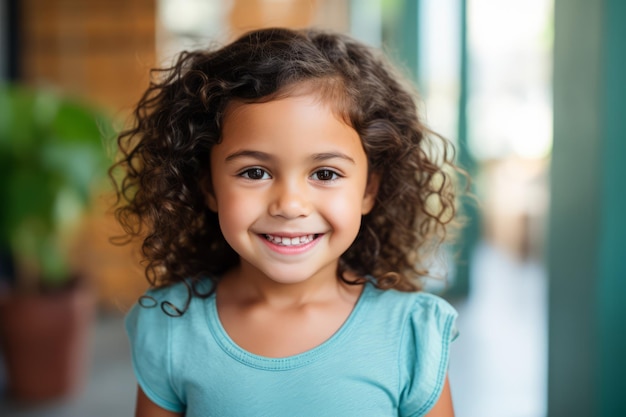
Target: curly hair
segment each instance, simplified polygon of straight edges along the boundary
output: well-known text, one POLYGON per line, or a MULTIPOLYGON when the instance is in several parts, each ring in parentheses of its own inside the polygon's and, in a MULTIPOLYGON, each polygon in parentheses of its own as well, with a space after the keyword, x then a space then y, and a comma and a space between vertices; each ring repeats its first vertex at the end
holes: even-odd
POLYGON ((221 127, 226 107, 231 101, 262 102, 291 94, 298 86, 313 83, 329 103, 360 136, 368 161, 370 171, 380 176, 380 185, 374 207, 364 218, 356 240, 340 258, 338 275, 342 280, 347 269, 361 276, 372 276, 379 287, 410 291, 420 290, 419 278, 428 274, 427 261, 433 249, 448 239, 456 210, 454 150, 451 144, 425 127, 419 116, 416 91, 387 60, 382 53, 345 35, 309 29, 295 30, 274 28, 249 32, 220 49, 183 52, 171 68, 151 70, 152 81, 134 111, 134 124, 118 136, 121 157, 111 169, 118 196, 117 218, 130 238, 141 238, 147 278, 152 286, 159 287, 204 276, 214 279, 240 262, 238 256, 225 240, 220 230, 217 214, 208 209, 201 184, 208 177, 211 148, 221 140, 221 127), (115 180, 117 168, 123 168, 124 175, 115 180))

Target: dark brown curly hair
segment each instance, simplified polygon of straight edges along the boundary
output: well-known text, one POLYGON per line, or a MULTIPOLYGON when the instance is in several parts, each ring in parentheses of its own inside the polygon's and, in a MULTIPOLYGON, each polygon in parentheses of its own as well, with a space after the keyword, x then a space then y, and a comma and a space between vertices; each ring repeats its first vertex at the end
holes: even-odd
POLYGON ((420 290, 419 278, 428 274, 425 262, 435 248, 448 238, 456 211, 454 150, 449 142, 425 128, 418 113, 416 92, 389 63, 382 53, 345 35, 314 30, 292 30, 275 28, 252 31, 220 49, 183 52, 171 68, 152 70, 152 81, 134 111, 134 124, 118 136, 121 157, 111 169, 118 196, 117 218, 131 238, 141 238, 147 278, 152 286, 160 287, 205 276, 214 280, 239 262, 238 256, 226 242, 219 228, 217 214, 207 208, 201 183, 208 179, 211 148, 221 140, 221 124, 229 102, 260 102, 287 95, 296 87, 308 83, 324 87, 315 91, 331 91, 324 97, 359 135, 368 158, 369 170, 380 176, 380 185, 373 210, 364 217, 356 240, 340 259, 339 276, 348 269, 360 276, 372 276, 379 287, 409 291, 420 290), (120 167, 124 175, 115 175, 120 167))

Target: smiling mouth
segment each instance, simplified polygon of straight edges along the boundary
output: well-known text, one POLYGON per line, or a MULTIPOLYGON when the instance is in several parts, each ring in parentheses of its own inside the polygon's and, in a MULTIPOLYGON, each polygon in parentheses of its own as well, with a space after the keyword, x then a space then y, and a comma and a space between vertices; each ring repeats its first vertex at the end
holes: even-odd
POLYGON ((279 236, 267 234, 263 234, 264 238, 270 242, 277 245, 282 246, 295 246, 307 244, 311 242, 317 238, 320 234, 311 234, 293 237, 289 237, 279 236))

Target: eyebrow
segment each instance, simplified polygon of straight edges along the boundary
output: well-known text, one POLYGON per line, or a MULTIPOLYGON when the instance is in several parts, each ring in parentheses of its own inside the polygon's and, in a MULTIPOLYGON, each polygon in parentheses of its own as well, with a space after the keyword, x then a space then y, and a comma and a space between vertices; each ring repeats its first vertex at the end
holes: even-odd
MULTIPOLYGON (((267 153, 259 151, 247 150, 243 150, 232 153, 225 158, 226 163, 239 158, 246 157, 256 159, 262 161, 271 161, 275 159, 273 156, 267 153)), ((351 157, 343 153, 339 152, 326 152, 322 153, 313 154, 310 158, 314 161, 324 161, 337 158, 345 160, 351 162, 352 164, 356 164, 355 160, 351 157)))
POLYGON ((263 161, 268 161, 274 159, 271 155, 264 152, 258 151, 246 150, 242 150, 233 153, 227 156, 224 161, 228 162, 240 158, 245 157, 257 159, 263 161))
POLYGON ((356 164, 354 159, 347 155, 343 153, 339 152, 328 152, 326 153, 322 153, 314 154, 311 158, 315 161, 323 161, 337 158, 346 160, 352 163, 352 164, 356 164))

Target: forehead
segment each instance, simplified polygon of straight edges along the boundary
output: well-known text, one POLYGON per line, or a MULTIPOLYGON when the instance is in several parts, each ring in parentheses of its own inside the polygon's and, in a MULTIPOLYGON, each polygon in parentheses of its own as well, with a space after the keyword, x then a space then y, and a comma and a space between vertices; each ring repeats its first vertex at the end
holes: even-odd
POLYGON ((263 102, 253 103, 232 102, 225 114, 222 129, 222 142, 213 148, 218 154, 236 152, 248 149, 280 155, 287 157, 299 155, 330 152, 349 153, 358 158, 365 157, 359 134, 337 114, 327 102, 323 101, 316 95, 305 94, 303 95, 292 95, 263 102))

